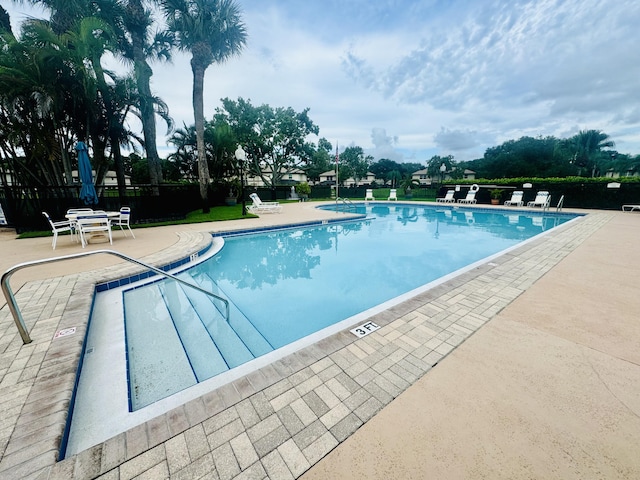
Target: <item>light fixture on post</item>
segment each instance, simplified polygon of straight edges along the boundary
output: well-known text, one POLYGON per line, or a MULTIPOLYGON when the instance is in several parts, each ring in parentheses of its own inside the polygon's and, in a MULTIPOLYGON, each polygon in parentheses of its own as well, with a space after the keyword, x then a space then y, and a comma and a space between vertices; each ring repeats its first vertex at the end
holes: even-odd
POLYGON ((444 175, 446 172, 447 168, 445 164, 446 163, 442 163, 439 169, 440 171, 440 187, 442 188, 443 185, 444 175))
POLYGON ((240 144, 235 151, 235 157, 240 165, 240 181, 241 185, 240 191, 242 207, 242 216, 246 216, 246 204, 244 190, 244 164, 246 160, 246 153, 240 144))

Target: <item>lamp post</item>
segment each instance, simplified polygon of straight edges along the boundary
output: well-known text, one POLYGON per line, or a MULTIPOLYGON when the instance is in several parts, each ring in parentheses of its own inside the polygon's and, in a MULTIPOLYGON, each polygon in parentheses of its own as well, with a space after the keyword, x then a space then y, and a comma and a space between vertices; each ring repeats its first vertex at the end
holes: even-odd
POLYGON ((442 163, 439 169, 440 171, 440 186, 442 189, 443 183, 444 175, 446 171, 447 167, 446 167, 445 163, 442 163))
POLYGON ((244 164, 246 160, 246 153, 240 144, 235 151, 235 157, 240 165, 240 173, 241 179, 240 177, 241 186, 240 191, 242 207, 242 216, 246 216, 246 204, 244 192, 244 164))

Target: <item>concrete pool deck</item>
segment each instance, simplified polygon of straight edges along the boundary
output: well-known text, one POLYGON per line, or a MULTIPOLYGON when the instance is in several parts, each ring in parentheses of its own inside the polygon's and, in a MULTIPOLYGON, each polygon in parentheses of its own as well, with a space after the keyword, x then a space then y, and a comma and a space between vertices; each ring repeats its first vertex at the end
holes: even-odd
MULTIPOLYGON (((373 318, 383 328, 360 340, 347 333, 338 334, 159 417, 58 463, 54 460, 66 411, 69 380, 74 376, 86 305, 94 281, 124 270, 118 261, 100 255, 16 272, 11 282, 34 340, 24 347, 5 305, 0 312, 0 478, 14 478, 386 478, 640 478, 640 389, 640 334, 640 248, 640 215, 598 211, 373 318), (54 332, 77 321, 79 335, 52 340, 54 332), (58 394, 51 396, 52 384, 58 384, 58 394)), ((335 214, 315 210, 312 204, 286 204, 283 214, 242 221, 135 230, 137 240, 115 233, 114 249, 149 262, 185 255, 202 243, 201 232, 327 218, 335 214)), ((0 235, 1 271, 23 261, 82 252, 81 247, 62 236, 54 253, 48 239, 15 240, 9 232, 0 235)))

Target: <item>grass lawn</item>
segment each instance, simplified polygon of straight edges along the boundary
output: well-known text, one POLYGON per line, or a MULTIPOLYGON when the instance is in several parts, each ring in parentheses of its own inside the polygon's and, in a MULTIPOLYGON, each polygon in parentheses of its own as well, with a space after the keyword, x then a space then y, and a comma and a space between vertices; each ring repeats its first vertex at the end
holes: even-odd
MULTIPOLYGON (((141 228, 162 226, 169 225, 188 224, 232 220, 240 220, 246 218, 256 218, 256 216, 248 212, 244 217, 242 214, 242 206, 240 204, 233 206, 221 206, 211 207, 209 214, 203 214, 201 210, 192 211, 187 214, 185 219, 178 219, 169 221, 139 224, 131 224, 132 229, 141 228)), ((32 231, 19 234, 18 239, 52 236, 52 231, 32 231)))

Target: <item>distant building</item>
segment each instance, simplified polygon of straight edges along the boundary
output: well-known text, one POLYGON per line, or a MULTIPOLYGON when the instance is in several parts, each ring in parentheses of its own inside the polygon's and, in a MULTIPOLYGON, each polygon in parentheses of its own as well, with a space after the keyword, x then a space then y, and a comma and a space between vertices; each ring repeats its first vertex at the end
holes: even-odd
POLYGON ((640 172, 637 171, 635 167, 631 167, 627 171, 623 173, 615 171, 614 170, 613 168, 609 169, 605 174, 605 177, 610 178, 632 177, 640 175, 640 172))
POLYGON ((463 173, 463 179, 468 180, 475 180, 476 178, 476 172, 469 169, 465 169, 463 173))
MULTIPOLYGON (((412 179, 418 182, 421 186, 426 187, 431 186, 432 182, 432 178, 428 174, 426 168, 417 171, 412 173, 412 179)), ((436 181, 440 181, 439 177, 436 181)))
MULTIPOLYGON (((370 185, 376 180, 375 175, 371 172, 367 172, 366 176, 356 181, 355 179, 351 177, 346 179, 342 184, 346 187, 350 187, 366 185, 370 185)), ((329 170, 319 175, 319 181, 315 184, 326 184, 331 183, 335 184, 336 180, 336 174, 335 170, 329 170)))
MULTIPOLYGON (((429 175, 427 169, 422 169, 412 173, 412 179, 417 181, 420 185, 424 187, 428 187, 435 183, 453 180, 453 178, 450 174, 457 169, 455 168, 450 172, 445 172, 441 178, 438 174, 434 179, 429 175)), ((463 179, 468 180, 475 180, 476 172, 469 169, 465 169, 463 173, 463 179)))
MULTIPOLYGON (((117 177, 115 171, 109 170, 106 174, 101 185, 104 186, 117 186, 117 177)), ((72 170, 72 181, 75 183, 80 183, 79 175, 77 170, 72 170)), ((129 175, 125 175, 125 185, 131 185, 131 178, 129 175)), ((95 181, 96 172, 92 169, 92 175, 95 181)))
MULTIPOLYGON (((294 185, 298 183, 307 182, 307 175, 302 169, 293 169, 288 171, 280 170, 284 173, 281 178, 281 184, 286 185, 294 185)), ((267 186, 260 175, 247 175, 245 179, 247 186, 258 187, 262 187, 267 186)), ((272 173, 269 167, 262 170, 262 175, 266 178, 270 180, 272 179, 272 173)))
MULTIPOLYGON (((446 182, 453 180, 451 173, 456 171, 456 168, 454 166, 453 170, 444 173, 440 179, 440 175, 436 175, 435 177, 431 177, 425 168, 412 173, 411 176, 412 179, 417 181, 422 187, 430 187, 433 183, 446 182)), ((462 178, 465 180, 476 180, 476 172, 467 168, 462 173, 462 178)))

